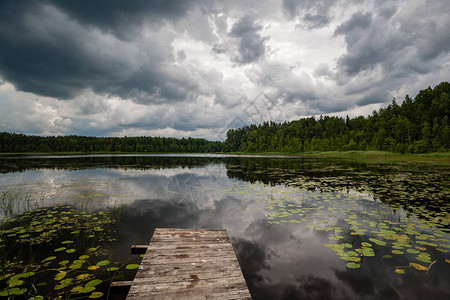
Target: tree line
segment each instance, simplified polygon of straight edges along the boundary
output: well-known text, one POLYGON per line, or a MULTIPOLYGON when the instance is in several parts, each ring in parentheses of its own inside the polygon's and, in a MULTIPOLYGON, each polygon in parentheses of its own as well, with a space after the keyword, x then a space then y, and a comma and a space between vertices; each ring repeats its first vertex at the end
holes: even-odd
POLYGON ((295 152, 328 151, 378 150, 405 153, 445 152, 450 151, 450 83, 443 82, 433 88, 428 88, 420 91, 413 100, 407 95, 404 102, 399 105, 394 98, 391 105, 375 111, 367 117, 361 116, 352 119, 348 118, 325 116, 305 118, 294 121, 281 123, 267 122, 260 125, 252 125, 227 131, 227 142, 229 151, 245 152, 295 152))
POLYGON ((0 135, 0 152, 98 152, 113 152, 166 153, 205 153, 218 152, 222 151, 223 142, 209 141, 205 139, 195 138, 182 138, 182 139, 162 137, 92 137, 72 135, 66 136, 36 136, 3 132, 0 135))
POLYGON ((66 136, 36 136, 4 132, 0 133, 0 152, 126 152, 153 153, 157 152, 186 153, 239 152, 293 152, 368 150, 378 150, 405 153, 445 152, 450 151, 450 83, 443 82, 433 88, 422 89, 413 99, 406 94, 405 101, 399 105, 394 99, 390 105, 375 111, 367 117, 346 118, 325 116, 305 118, 285 123, 268 122, 258 125, 251 125, 228 130, 225 142, 197 138, 137 137, 92 137, 72 135, 66 136))

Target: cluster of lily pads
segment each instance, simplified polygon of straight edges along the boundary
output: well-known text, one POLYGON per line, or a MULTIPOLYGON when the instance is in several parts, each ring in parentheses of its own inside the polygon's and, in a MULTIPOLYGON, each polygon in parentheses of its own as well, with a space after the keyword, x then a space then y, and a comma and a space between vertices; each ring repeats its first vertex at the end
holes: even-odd
POLYGON ((60 205, 50 208, 43 208, 21 214, 6 220, 0 226, 0 296, 19 296, 34 299, 41 299, 50 297, 67 299, 79 297, 90 298, 101 298, 107 290, 108 283, 120 276, 123 269, 136 269, 140 265, 113 262, 108 247, 114 240, 114 225, 116 221, 109 212, 103 211, 92 213, 81 211, 74 206, 60 205))
MULTIPOLYGON (((418 170, 411 167, 413 166, 389 165, 375 172, 348 169, 337 174, 332 173, 327 176, 313 176, 304 174, 300 174, 289 179, 284 180, 283 184, 310 190, 316 190, 324 192, 345 191, 352 190, 373 195, 374 199, 396 207, 402 207, 406 211, 428 221, 435 226, 450 226, 450 220, 449 216, 450 208, 450 204, 448 200, 450 197, 449 175, 448 170, 441 172, 435 170, 423 171, 434 167, 427 165, 418 170)), ((414 165, 415 168, 420 168, 420 165, 414 165)))
POLYGON ((310 191, 330 192, 341 191, 346 192, 350 190, 373 195, 374 199, 394 206, 401 207, 406 211, 432 223, 449 226, 450 222, 449 214, 450 210, 450 174, 447 162, 434 163, 430 162, 381 162, 377 160, 363 160, 315 159, 266 160, 255 162, 255 160, 240 160, 238 165, 227 163, 227 175, 231 178, 235 178, 253 183, 258 182, 271 185, 286 185, 310 191))
POLYGON ((346 263, 346 267, 352 269, 360 268, 362 261, 378 255, 385 259, 402 256, 409 263, 405 266, 392 266, 396 273, 403 274, 405 270, 412 269, 428 272, 433 264, 439 261, 450 263, 448 255, 450 251, 450 229, 448 225, 450 221, 450 214, 443 212, 434 214, 431 221, 427 218, 414 215, 404 210, 400 206, 393 203, 389 205, 376 200, 372 195, 366 193, 337 191, 329 192, 310 191, 291 187, 279 186, 250 185, 241 182, 234 184, 224 192, 240 194, 244 193, 251 194, 253 199, 264 203, 264 208, 268 224, 297 223, 307 229, 325 232, 330 242, 324 245, 333 251, 346 263))

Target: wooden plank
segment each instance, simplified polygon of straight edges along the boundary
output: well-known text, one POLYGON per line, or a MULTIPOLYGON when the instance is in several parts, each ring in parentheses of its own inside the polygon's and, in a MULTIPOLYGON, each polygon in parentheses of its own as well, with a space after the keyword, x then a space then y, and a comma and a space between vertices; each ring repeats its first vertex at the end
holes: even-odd
POLYGON ((151 244, 147 246, 146 250, 154 251, 169 250, 192 249, 216 249, 220 250, 221 249, 225 249, 234 251, 233 247, 232 247, 231 243, 202 243, 198 241, 196 242, 166 242, 168 241, 160 242, 156 242, 152 240, 151 244))
POLYGON ((115 282, 114 286, 131 286, 127 299, 203 299, 207 298, 222 299, 252 299, 247 287, 226 230, 222 229, 207 230, 203 229, 183 229, 157 228, 148 246, 136 245, 132 251, 142 251, 146 249, 144 258, 134 280, 122 284, 115 282))
POLYGON ((160 236, 153 239, 152 237, 152 242, 163 242, 165 243, 170 242, 175 242, 173 238, 181 240, 185 242, 194 242, 215 243, 229 243, 231 242, 229 238, 230 237, 220 237, 214 238, 216 237, 202 236, 188 236, 184 238, 180 237, 160 236))
MULTIPOLYGON (((206 263, 211 265, 217 268, 223 265, 231 264, 234 260, 234 258, 221 258, 219 257, 215 259, 211 258, 205 258, 200 261, 189 258, 177 259, 157 259, 150 261, 142 262, 144 263, 142 264, 147 264, 156 266, 159 265, 170 265, 175 263, 192 264, 206 263)), ((196 270, 192 267, 190 268, 194 271, 196 270)), ((145 265, 142 268, 146 269, 145 265)))
POLYGON ((163 252, 151 251, 147 251, 143 259, 143 263, 148 260, 159 259, 171 260, 172 259, 180 259, 180 263, 184 259, 188 261, 188 262, 193 261, 200 261, 203 259, 224 258, 235 259, 235 253, 228 250, 219 250, 211 249, 205 248, 207 249, 200 249, 203 251, 198 251, 198 249, 167 250, 163 252))
POLYGON ((136 278, 142 277, 155 276, 165 276, 171 274, 177 275, 180 274, 189 275, 193 273, 194 270, 197 274, 215 272, 222 274, 226 274, 232 270, 240 270, 239 263, 235 260, 227 261, 227 264, 212 264, 207 261, 206 262, 188 263, 157 264, 144 265, 142 270, 136 274, 136 278))
POLYGON ((204 234, 200 235, 188 234, 181 236, 180 235, 180 234, 173 235, 167 234, 158 234, 153 236, 152 235, 152 240, 155 241, 159 240, 163 241, 167 241, 168 240, 171 242, 183 241, 187 241, 192 239, 199 240, 217 240, 222 239, 229 240, 229 237, 225 235, 221 234, 222 235, 208 235, 204 234))
POLYGON ((217 279, 197 280, 180 281, 167 283, 150 284, 146 285, 145 284, 133 285, 131 287, 127 299, 144 299, 144 295, 149 295, 147 297, 169 299, 192 299, 199 298, 203 299, 207 298, 216 299, 225 299, 221 297, 215 297, 219 294, 224 294, 229 292, 246 291, 247 293, 247 297, 242 299, 251 299, 245 282, 241 275, 240 277, 222 278, 217 279))
POLYGON ((241 270, 226 270, 229 271, 220 274, 215 271, 211 272, 196 272, 193 276, 192 273, 194 272, 190 272, 190 274, 169 274, 165 276, 158 275, 157 277, 150 273, 143 273, 147 275, 146 277, 142 276, 136 277, 133 282, 133 285, 147 285, 151 283, 166 283, 182 281, 184 282, 187 281, 204 280, 225 278, 238 277, 242 276, 241 270))
POLYGON ((152 238, 152 242, 161 241, 169 241, 173 242, 179 240, 187 241, 200 240, 229 240, 226 230, 220 229, 207 230, 201 229, 194 230, 186 229, 187 230, 181 229, 160 228, 156 228, 154 234, 152 238))
POLYGON ((153 237, 157 237, 161 235, 169 235, 175 237, 179 237, 196 236, 200 235, 204 236, 219 237, 228 237, 228 235, 226 231, 226 229, 191 229, 169 228, 156 228, 153 234, 153 237))
POLYGON ((193 238, 209 238, 213 239, 220 238, 228 238, 228 235, 224 232, 220 231, 208 232, 195 232, 190 230, 190 231, 185 232, 177 231, 173 232, 167 231, 160 231, 155 230, 155 232, 152 238, 169 238, 172 240, 180 239, 193 238))
POLYGON ((224 291, 217 291, 205 293, 205 292, 196 295, 193 293, 187 294, 189 293, 182 293, 171 291, 160 293, 156 293, 152 292, 148 298, 142 297, 141 295, 132 293, 127 296, 127 299, 137 300, 138 299, 156 299, 161 300, 184 299, 194 300, 217 299, 229 300, 236 299, 247 299, 252 300, 247 289, 242 290, 224 291))
POLYGON ((203 243, 181 242, 152 241, 151 245, 131 245, 131 254, 145 254, 148 249, 152 251, 159 250, 184 249, 212 248, 219 250, 224 249, 233 250, 231 243, 208 243, 210 244, 203 243))

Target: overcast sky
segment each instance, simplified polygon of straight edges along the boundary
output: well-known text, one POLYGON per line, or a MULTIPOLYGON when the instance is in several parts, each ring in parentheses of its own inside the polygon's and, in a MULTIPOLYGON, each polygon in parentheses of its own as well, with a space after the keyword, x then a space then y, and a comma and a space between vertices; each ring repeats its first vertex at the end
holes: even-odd
POLYGON ((413 96, 421 89, 449 80, 450 70, 450 4, 448 0, 374 1, 291 0, 277 1, 266 0, 252 1, 243 0, 213 1, 142 0, 138 1, 104 0, 81 1, 77 0, 0 1, 0 131, 45 135, 139 136, 144 135, 222 139, 227 128, 258 122, 292 120, 311 115, 368 115, 375 109, 386 106, 395 96, 400 103, 406 94, 413 96))

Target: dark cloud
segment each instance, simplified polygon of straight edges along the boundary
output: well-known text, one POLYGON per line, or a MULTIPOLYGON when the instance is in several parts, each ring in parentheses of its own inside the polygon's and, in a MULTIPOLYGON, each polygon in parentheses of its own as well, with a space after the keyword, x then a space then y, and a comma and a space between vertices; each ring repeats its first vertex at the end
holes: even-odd
POLYGON ((381 72, 388 78, 392 76, 399 79, 410 76, 411 71, 423 74, 429 73, 431 67, 430 62, 450 50, 450 33, 447 29, 450 23, 447 18, 443 18, 445 9, 440 2, 423 4, 400 11, 394 6, 383 6, 371 13, 356 12, 346 21, 336 28, 335 35, 343 35, 346 43, 347 52, 338 59, 339 76, 346 75, 342 78, 347 82, 348 76, 352 77, 364 71, 372 71, 381 72))
POLYGON ((233 37, 240 39, 239 46, 239 57, 234 58, 234 60, 242 64, 250 63, 256 61, 264 55, 265 51, 265 42, 269 37, 263 37, 258 33, 262 28, 262 26, 258 24, 253 16, 249 15, 245 15, 237 22, 232 27, 230 35, 233 37))
POLYGON ((350 19, 335 29, 335 35, 344 35, 347 46, 347 53, 339 58, 338 65, 349 75, 354 75, 365 69, 369 69, 382 60, 387 52, 392 50, 381 43, 378 39, 382 37, 382 33, 377 31, 378 27, 373 31, 367 30, 372 22, 372 14, 368 13, 364 14, 360 12, 356 12, 350 19))
POLYGON ((379 15, 385 19, 388 20, 397 12, 397 7, 393 6, 385 6, 387 7, 382 7, 379 12, 379 15))
MULTIPOLYGON (((336 28, 335 34, 345 34, 353 32, 355 30, 365 29, 368 28, 371 23, 372 19, 372 15, 373 14, 369 13, 364 14, 360 12, 358 12, 354 14, 353 13, 352 17, 341 25, 336 28)), ((351 40, 347 42, 352 42, 351 40)))
POLYGON ((310 27, 321 27, 329 23, 329 19, 328 16, 324 15, 319 15, 307 13, 307 14, 304 15, 304 21, 308 22, 310 24, 314 24, 314 25, 310 27))
MULTIPOLYGON (((380 103, 385 103, 394 97, 404 97, 403 93, 395 93, 399 88, 410 84, 406 82, 418 82, 422 79, 437 85, 442 79, 442 75, 448 72, 443 64, 450 49, 450 34, 447 29, 450 25, 450 20, 444 16, 447 9, 443 7, 443 2, 412 3, 401 9, 386 1, 378 3, 370 12, 357 12, 335 29, 335 36, 343 35, 346 46, 346 53, 340 56, 337 61, 335 74, 327 78, 333 78, 338 85, 344 98, 330 107, 331 111, 345 110, 354 105, 361 107, 371 104, 380 103)), ((320 101, 319 109, 323 110, 328 105, 320 101)), ((418 92, 418 88, 414 87, 412 91, 409 87, 408 93, 418 92)), ((326 74, 325 70, 317 69, 318 74, 326 74)))
POLYGON ((97 27, 108 32, 113 32, 126 40, 128 35, 123 30, 131 26, 140 26, 144 22, 150 22, 159 21, 162 19, 176 19, 184 16, 194 5, 198 1, 188 0, 184 1, 170 0, 138 0, 126 3, 120 0, 99 0, 87 1, 80 4, 80 1, 74 0, 61 1, 53 0, 48 0, 44 2, 49 5, 54 6, 63 11, 71 18, 83 24, 97 27))
POLYGON ((335 3, 335 1, 319 0, 320 1, 308 0, 283 0, 282 6, 285 16, 289 18, 289 19, 300 18, 300 20, 304 22, 304 26, 309 29, 320 28, 328 25, 331 19, 330 12, 331 9, 335 3))
POLYGON ((181 60, 185 60, 186 58, 186 54, 184 50, 179 50, 177 53, 178 58, 181 60))
POLYGON ((222 44, 215 44, 212 49, 215 53, 220 54, 224 53, 225 52, 224 45, 222 44))
POLYGON ((145 37, 129 36, 133 41, 124 42, 114 34, 119 24, 124 24, 135 15, 134 25, 148 12, 149 19, 160 13, 167 16, 177 16, 184 13, 183 5, 177 8, 173 1, 154 1, 144 5, 145 1, 140 1, 141 6, 125 6, 122 13, 119 9, 119 2, 97 1, 90 2, 89 7, 82 5, 74 5, 75 1, 61 2, 5 2, 0 17, 0 76, 11 83, 19 90, 62 99, 70 99, 86 89, 102 94, 110 94, 143 102, 178 101, 187 99, 196 86, 185 72, 172 67, 174 54, 170 46, 174 36, 170 32, 157 30, 147 33, 145 37), (107 31, 108 26, 113 29, 107 31))
POLYGON ((314 71, 313 75, 316 77, 323 77, 328 78, 332 76, 333 74, 330 68, 327 64, 320 64, 314 71))

